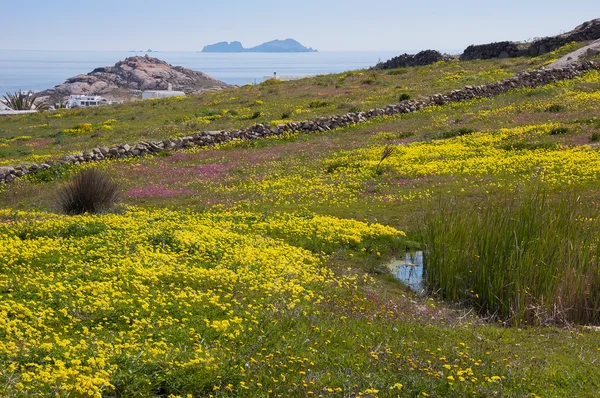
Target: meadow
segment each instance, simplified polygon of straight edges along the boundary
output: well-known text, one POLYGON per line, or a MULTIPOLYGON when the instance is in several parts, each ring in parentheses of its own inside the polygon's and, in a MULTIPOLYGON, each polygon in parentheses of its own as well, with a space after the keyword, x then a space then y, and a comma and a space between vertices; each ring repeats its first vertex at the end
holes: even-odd
MULTIPOLYGON (((591 71, 578 78, 538 88, 517 90, 492 98, 451 104, 311 135, 294 134, 150 156, 51 169, 0 187, 0 396, 226 397, 230 396, 435 397, 494 396, 537 397, 594 397, 600 387, 599 283, 597 182, 600 169, 600 73, 591 71), (123 200, 112 212, 96 215, 62 216, 56 206, 56 192, 84 167, 98 169, 120 184, 123 200), (393 278, 386 264, 410 250, 426 250, 428 295, 418 295, 393 278)), ((144 137, 163 138, 186 132, 192 120, 163 123, 180 117, 213 118, 193 129, 220 129, 280 119, 289 107, 291 120, 345 112, 345 105, 365 109, 394 102, 402 92, 416 98, 469 84, 493 81, 550 62, 569 48, 542 57, 453 63, 387 71, 360 71, 291 82, 269 83, 179 100, 153 101, 92 110, 49 113, 0 120, 2 163, 28 162, 107 143, 138 141, 144 137), (76 133, 62 133, 61 143, 25 146, 37 140, 56 140, 51 134, 88 124, 76 133), (50 127, 30 127, 48 122, 50 127)))

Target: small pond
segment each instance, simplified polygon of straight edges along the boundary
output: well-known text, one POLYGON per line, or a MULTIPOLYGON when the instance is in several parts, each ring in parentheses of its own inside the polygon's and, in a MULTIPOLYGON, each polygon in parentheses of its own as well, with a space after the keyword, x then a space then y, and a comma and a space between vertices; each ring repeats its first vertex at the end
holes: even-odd
POLYGON ((410 288, 416 292, 421 294, 424 293, 424 268, 423 251, 418 251, 414 252, 407 252, 403 259, 396 259, 389 263, 388 266, 391 270, 393 275, 398 279, 404 283, 410 288))

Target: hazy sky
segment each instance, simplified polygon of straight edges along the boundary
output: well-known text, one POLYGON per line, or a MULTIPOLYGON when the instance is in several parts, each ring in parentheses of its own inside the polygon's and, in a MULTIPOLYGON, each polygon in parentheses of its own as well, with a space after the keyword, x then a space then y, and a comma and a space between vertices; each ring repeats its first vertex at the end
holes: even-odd
POLYGON ((303 44, 324 51, 377 50, 419 50, 429 48, 444 50, 462 49, 470 44, 502 40, 525 40, 533 37, 556 34, 573 28, 583 22, 600 16, 600 0, 550 0, 456 1, 347 0, 343 1, 315 0, 293 1, 246 0, 213 1, 197 0, 0 0, 0 49, 111 50, 153 49, 167 51, 200 51, 204 45, 222 41, 238 40, 248 47, 273 39, 295 38, 303 44))

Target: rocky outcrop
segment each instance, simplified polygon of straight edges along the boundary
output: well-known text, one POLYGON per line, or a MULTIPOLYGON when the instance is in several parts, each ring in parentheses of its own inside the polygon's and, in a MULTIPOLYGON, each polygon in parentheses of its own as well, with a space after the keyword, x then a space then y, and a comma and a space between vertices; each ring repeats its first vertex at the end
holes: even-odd
POLYGON ((591 69, 600 70, 600 63, 584 62, 566 68, 544 69, 521 73, 511 78, 481 86, 469 86, 444 94, 435 95, 426 99, 407 101, 363 112, 352 112, 342 115, 318 118, 310 121, 294 122, 272 126, 265 124, 258 124, 243 129, 227 131, 206 131, 179 138, 139 143, 134 145, 125 144, 95 148, 87 152, 67 155, 57 161, 38 165, 11 167, 0 167, 0 182, 10 182, 27 174, 50 168, 55 164, 79 164, 107 159, 118 159, 157 153, 167 150, 175 150, 197 146, 209 146, 236 140, 252 140, 287 133, 309 133, 326 131, 368 121, 377 117, 411 113, 433 106, 485 97, 492 97, 516 89, 527 87, 537 87, 563 80, 574 78, 591 69))
POLYGON ((529 44, 512 42, 508 41, 478 45, 472 45, 467 48, 459 58, 462 60, 509 58, 523 56, 527 55, 534 56, 542 55, 555 50, 563 46, 572 42, 582 42, 600 39, 600 19, 595 19, 585 23, 566 33, 560 35, 542 38, 535 41, 529 44))
POLYGON ((63 98, 75 94, 99 95, 116 98, 121 98, 129 94, 133 91, 146 90, 167 90, 170 85, 173 90, 191 93, 224 88, 228 85, 201 72, 195 71, 178 66, 173 66, 161 60, 147 56, 130 57, 111 66, 98 68, 85 75, 79 75, 68 79, 62 84, 40 93, 41 97, 63 98))
POLYGON ((543 38, 535 41, 529 46, 528 51, 529 55, 535 56, 544 54, 555 50, 569 43, 596 40, 600 39, 600 19, 595 19, 582 24, 571 31, 557 36, 543 38))
POLYGON ((482 59, 509 58, 527 55, 528 51, 527 49, 514 42, 504 41, 481 45, 472 45, 467 48, 460 57, 460 60, 465 61, 469 60, 482 59))
POLYGON ((449 61, 453 59, 451 55, 443 54, 434 50, 425 50, 415 54, 403 54, 384 62, 378 63, 375 67, 375 69, 381 70, 405 67, 423 66, 432 64, 441 61, 449 61))

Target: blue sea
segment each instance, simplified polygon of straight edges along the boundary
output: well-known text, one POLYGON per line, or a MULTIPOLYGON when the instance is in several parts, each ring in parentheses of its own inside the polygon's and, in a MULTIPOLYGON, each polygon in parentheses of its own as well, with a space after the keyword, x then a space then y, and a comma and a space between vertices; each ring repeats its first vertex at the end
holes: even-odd
MULTIPOLYGON (((365 68, 375 65, 380 60, 386 60, 401 53, 397 52, 329 52, 307 53, 210 53, 188 52, 154 52, 149 55, 163 60, 175 66, 180 66, 203 72, 228 84, 242 85, 260 82, 275 72, 280 76, 301 76, 334 73, 365 68)), ((46 51, 0 50, 0 94, 22 90, 40 91, 53 87, 78 74, 86 74, 98 67, 113 65, 117 62, 131 56, 145 54, 130 52, 67 51, 46 51)))

